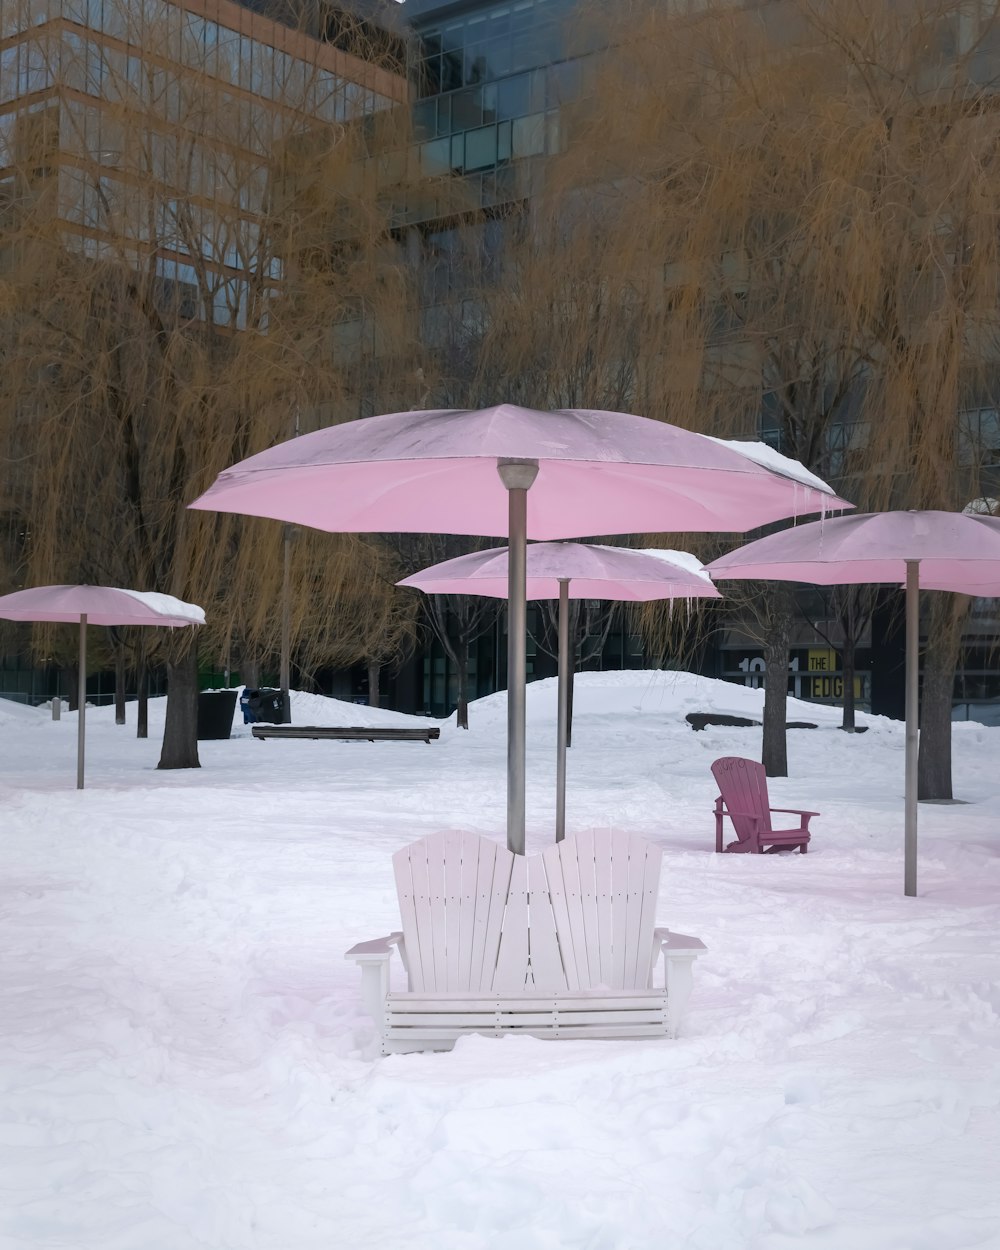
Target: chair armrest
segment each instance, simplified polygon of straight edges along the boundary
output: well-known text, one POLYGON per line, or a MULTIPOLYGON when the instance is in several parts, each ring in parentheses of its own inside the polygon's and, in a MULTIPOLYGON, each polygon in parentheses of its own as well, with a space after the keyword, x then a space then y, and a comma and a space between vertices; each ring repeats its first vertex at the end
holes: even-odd
POLYGON ((798 814, 798 815, 811 817, 821 815, 821 813, 813 811, 809 811, 801 809, 792 809, 770 808, 770 811, 775 812, 779 812, 785 814, 798 814))
POLYGON ((372 1018, 380 1030, 383 1026, 386 1000, 390 987, 390 962, 393 950, 397 948, 406 967, 405 950, 402 933, 395 932, 382 938, 357 944, 346 953, 344 957, 359 964, 362 975, 362 1000, 366 1011, 372 1018))
POLYGON ((400 932, 394 932, 384 937, 356 944, 345 953, 345 959, 352 960, 357 963, 375 963, 390 959, 394 949, 401 947, 404 935, 400 932))
POLYGON ((684 958, 696 958, 699 953, 708 949, 699 938, 674 932, 664 927, 654 929, 653 937, 654 943, 664 955, 668 957, 675 955, 684 958))
MULTIPOLYGON (((653 966, 661 953, 664 960, 664 983, 667 993, 668 1034, 676 1038, 681 1017, 693 987, 693 961, 700 953, 707 949, 701 940, 691 936, 672 932, 664 928, 656 928, 654 932, 654 953, 652 962, 653 966)), ((653 968, 651 967, 651 985, 653 968)))
MULTIPOLYGON (((759 823, 762 819, 760 815, 756 813, 727 808, 724 813, 731 818, 737 816, 745 819, 749 819, 759 823)), ((774 811, 779 809, 770 809, 774 811)))

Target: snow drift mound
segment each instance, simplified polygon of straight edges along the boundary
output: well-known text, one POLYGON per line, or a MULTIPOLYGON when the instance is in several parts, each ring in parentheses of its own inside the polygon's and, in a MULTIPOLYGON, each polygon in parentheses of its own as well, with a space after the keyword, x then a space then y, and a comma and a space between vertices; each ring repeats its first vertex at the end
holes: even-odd
POLYGON ((43 723, 50 714, 45 711, 14 700, 5 696, 0 696, 0 725, 7 725, 21 727, 43 723))
POLYGON ((306 692, 292 690, 291 695, 291 715, 293 724, 340 727, 356 726, 361 727, 421 726, 441 723, 433 718, 396 712, 389 709, 377 708, 306 692))
MULTIPOLYGON (((574 683, 574 719, 583 716, 649 715, 683 724, 689 711, 735 715, 759 720, 763 717, 764 690, 680 671, 648 670, 626 670, 622 671, 577 673, 574 683)), ((529 683, 527 690, 527 718, 529 722, 556 721, 558 679, 547 678, 529 683)), ((812 722, 822 727, 839 727, 842 717, 842 708, 788 697, 787 719, 812 722)), ((470 704, 470 725, 506 724, 507 709, 506 691, 501 691, 470 704)), ((858 725, 873 725, 885 719, 858 712, 858 725)))

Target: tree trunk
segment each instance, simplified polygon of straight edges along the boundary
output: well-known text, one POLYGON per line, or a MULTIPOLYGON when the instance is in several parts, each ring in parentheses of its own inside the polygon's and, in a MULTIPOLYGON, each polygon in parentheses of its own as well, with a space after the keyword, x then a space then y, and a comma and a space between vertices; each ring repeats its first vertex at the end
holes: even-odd
POLYGON ((197 739, 198 678, 196 650, 192 647, 180 662, 167 665, 168 697, 163 741, 158 769, 200 768, 197 739))
POLYGON ((122 725, 126 723, 125 689, 126 673, 124 649, 120 645, 115 652, 115 725, 122 725))
POLYGON ((927 644, 924 660, 920 704, 920 727, 918 761, 918 798, 923 800, 936 799, 949 799, 953 797, 951 762, 952 712, 954 677, 960 652, 961 636, 970 601, 967 597, 931 591, 927 644))
POLYGON ((260 665, 258 660, 245 659, 242 663, 240 669, 240 675, 244 686, 251 689, 258 689, 260 686, 260 665))
POLYGON ((136 675, 137 687, 137 738, 143 739, 148 738, 148 670, 145 660, 140 660, 136 675))
POLYGON ((771 591, 773 608, 770 614, 765 644, 765 692, 762 741, 762 760, 768 777, 788 776, 786 731, 789 661, 789 647, 792 625, 792 609, 789 593, 784 586, 771 591))
POLYGON ((456 717, 457 721, 457 727, 468 730, 468 667, 469 643, 459 644, 460 657, 456 664, 458 681, 456 717))
POLYGON ((854 732, 856 728, 856 714, 854 689, 856 658, 856 646, 854 637, 845 638, 841 653, 842 660, 843 688, 843 700, 842 729, 849 732, 854 732))
POLYGON ((376 708, 380 707, 380 683, 381 663, 370 659, 367 664, 368 690, 368 705, 376 708))

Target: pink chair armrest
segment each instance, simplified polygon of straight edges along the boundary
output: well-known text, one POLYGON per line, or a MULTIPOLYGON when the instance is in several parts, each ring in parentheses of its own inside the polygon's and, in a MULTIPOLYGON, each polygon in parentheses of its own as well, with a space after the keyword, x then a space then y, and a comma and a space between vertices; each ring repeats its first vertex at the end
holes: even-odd
MULTIPOLYGON (((763 818, 759 815, 751 812, 744 812, 733 809, 727 809, 725 814, 731 817, 735 815, 752 820, 759 824, 763 818)), ((773 810, 782 810, 780 809, 770 809, 773 810)))
POLYGON ((819 816, 821 813, 813 811, 809 811, 801 809, 792 809, 770 808, 771 812, 780 812, 784 814, 796 814, 810 817, 815 816, 819 816))

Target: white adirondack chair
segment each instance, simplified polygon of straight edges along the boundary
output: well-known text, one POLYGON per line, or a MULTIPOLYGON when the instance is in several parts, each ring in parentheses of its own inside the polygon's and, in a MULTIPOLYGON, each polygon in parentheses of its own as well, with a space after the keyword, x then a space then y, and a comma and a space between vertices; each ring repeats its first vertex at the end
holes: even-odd
POLYGON ((403 931, 352 947, 345 957, 361 965, 364 1005, 382 1031, 382 1053, 450 1049, 461 1035, 521 1033, 544 1038, 674 1037, 691 990, 693 961, 705 947, 700 940, 653 927, 662 852, 644 840, 624 832, 590 831, 568 838, 536 856, 519 856, 478 835, 457 832, 429 835, 393 855, 403 931), (397 949, 409 982, 405 992, 390 987, 390 959, 397 949), (659 985, 653 985, 660 956, 665 966, 659 985))

